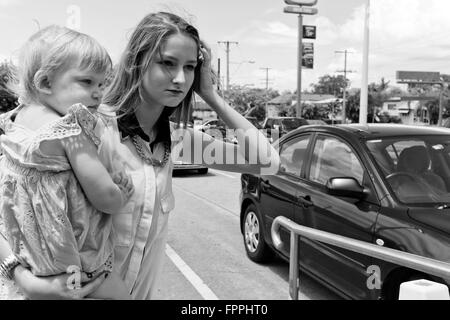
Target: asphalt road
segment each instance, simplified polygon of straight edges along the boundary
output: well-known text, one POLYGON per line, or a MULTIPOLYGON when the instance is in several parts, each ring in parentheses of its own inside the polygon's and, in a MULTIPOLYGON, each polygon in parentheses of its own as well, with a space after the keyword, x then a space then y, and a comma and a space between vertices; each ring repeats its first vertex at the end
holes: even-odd
MULTIPOLYGON (((246 255, 239 225, 239 204, 240 174, 211 170, 206 176, 195 173, 177 174, 173 180, 173 187, 176 200, 176 207, 170 214, 168 243, 163 274, 159 284, 156 299, 167 300, 289 300, 289 264, 278 258, 273 262, 263 265, 252 262, 246 255)), ((327 300, 340 298, 323 286, 301 273, 299 300, 327 300)))

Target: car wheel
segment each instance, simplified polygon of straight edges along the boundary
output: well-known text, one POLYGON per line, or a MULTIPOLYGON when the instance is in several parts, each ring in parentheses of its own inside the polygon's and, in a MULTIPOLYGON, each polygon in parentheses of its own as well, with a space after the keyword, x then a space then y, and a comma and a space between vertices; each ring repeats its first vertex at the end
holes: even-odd
POLYGON ((244 214, 243 224, 243 228, 244 232, 243 237, 245 249, 248 256, 252 261, 259 262, 265 262, 269 260, 273 256, 273 252, 268 246, 265 240, 263 230, 263 225, 260 214, 253 204, 248 206, 244 214))
POLYGON ((198 173, 201 174, 207 174, 208 172, 208 168, 201 168, 203 169, 198 169, 198 173))

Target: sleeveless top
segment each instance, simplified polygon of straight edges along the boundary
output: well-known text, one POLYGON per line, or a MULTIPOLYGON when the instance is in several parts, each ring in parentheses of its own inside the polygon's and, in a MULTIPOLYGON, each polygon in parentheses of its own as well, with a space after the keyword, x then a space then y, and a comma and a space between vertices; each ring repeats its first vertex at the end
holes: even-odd
POLYGON ((65 156, 46 155, 40 148, 43 141, 68 138, 83 134, 89 137, 97 147, 102 144, 98 137, 101 133, 102 118, 93 114, 80 103, 71 107, 66 115, 34 131, 28 129, 14 122, 15 116, 22 106, 0 116, 0 127, 4 133, 0 138, 0 149, 3 154, 0 160, 0 231, 8 241, 14 253, 20 258, 23 265, 29 267, 36 276, 55 275, 68 272, 74 266, 88 273, 112 269, 114 236, 112 225, 112 215, 101 212, 94 208, 87 199, 71 168, 69 161, 65 156))

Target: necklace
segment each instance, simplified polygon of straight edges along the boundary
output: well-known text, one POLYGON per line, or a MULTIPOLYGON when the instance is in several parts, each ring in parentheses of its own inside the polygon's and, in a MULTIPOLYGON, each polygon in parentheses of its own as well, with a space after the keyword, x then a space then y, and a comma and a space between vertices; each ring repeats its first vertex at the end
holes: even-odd
POLYGON ((170 144, 166 142, 165 144, 164 142, 164 155, 162 160, 155 159, 150 157, 145 150, 145 146, 144 146, 141 138, 136 135, 134 135, 131 139, 135 147, 137 152, 141 159, 145 161, 148 164, 153 166, 162 167, 166 164, 169 158, 170 154, 170 144))

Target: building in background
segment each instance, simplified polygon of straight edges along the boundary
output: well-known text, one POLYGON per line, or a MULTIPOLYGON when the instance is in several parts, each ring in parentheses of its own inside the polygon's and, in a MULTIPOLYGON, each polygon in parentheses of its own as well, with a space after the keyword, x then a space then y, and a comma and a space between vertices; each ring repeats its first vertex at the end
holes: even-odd
POLYGON ((411 125, 418 125, 422 124, 426 125, 430 124, 430 117, 429 112, 427 108, 424 103, 428 101, 438 99, 438 95, 434 96, 419 97, 409 96, 393 97, 383 103, 383 105, 379 113, 382 114, 387 114, 391 117, 397 117, 401 119, 401 123, 411 125))

